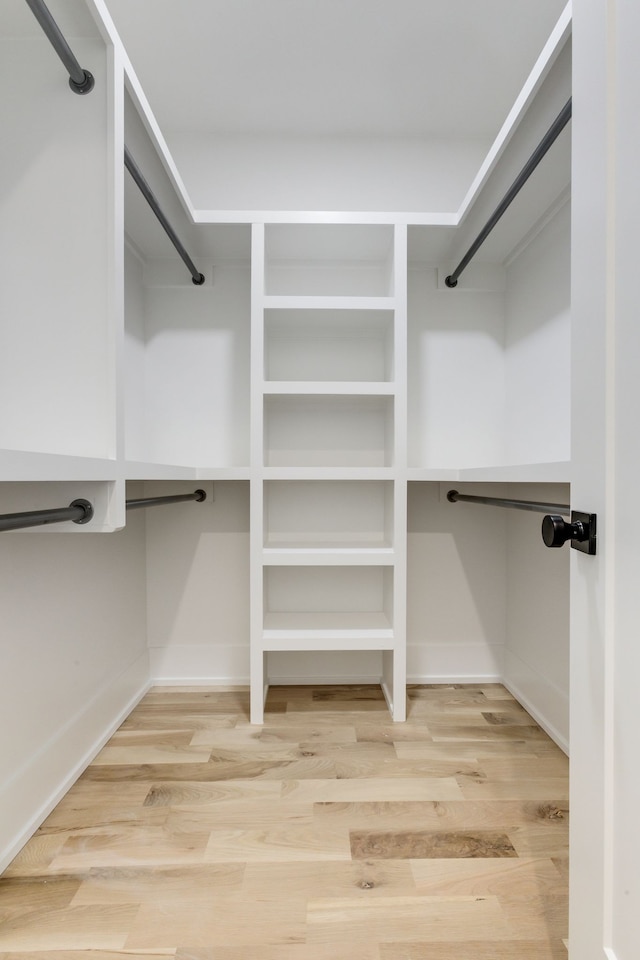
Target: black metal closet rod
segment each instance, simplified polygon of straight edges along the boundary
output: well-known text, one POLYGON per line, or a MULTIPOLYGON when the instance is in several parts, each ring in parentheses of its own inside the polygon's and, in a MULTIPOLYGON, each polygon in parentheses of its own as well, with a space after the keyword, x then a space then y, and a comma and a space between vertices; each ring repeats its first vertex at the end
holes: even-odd
MULTIPOLYGON (((88 523, 94 515, 93 505, 85 499, 76 499, 68 507, 47 509, 26 512, 22 512, 0 515, 0 532, 44 525, 67 521, 71 521, 80 524, 88 523)), ((206 500, 206 491, 197 488, 193 493, 187 494, 126 500, 126 510, 194 500, 200 502, 206 500)))
POLYGON ((206 492, 202 489, 198 489, 189 494, 163 496, 139 499, 126 500, 126 509, 128 510, 175 503, 194 500, 200 502, 206 500, 206 492))
POLYGON ((163 212, 156 198, 127 147, 124 147, 124 161, 127 169, 167 234, 172 243, 192 275, 192 282, 196 285, 202 285, 205 281, 204 275, 199 272, 170 223, 163 212))
POLYGON ((70 76, 69 85, 73 92, 81 95, 90 92, 94 86, 94 76, 88 71, 83 69, 77 60, 43 0, 26 0, 26 1, 68 72, 70 76))
POLYGON ((460 501, 470 502, 512 509, 534 512, 570 515, 570 505, 565 504, 549 503, 502 498, 496 498, 462 494, 455 490, 449 490, 447 494, 447 500, 452 503, 460 501))
POLYGON ((0 515, 0 531, 5 531, 50 524, 66 521, 72 521, 79 524, 83 524, 89 522, 93 516, 94 511, 91 503, 84 499, 75 499, 68 507, 38 510, 0 515))
POLYGON ((571 118, 572 112, 572 102, 571 97, 565 105, 521 171, 454 271, 445 278, 445 285, 450 288, 456 288, 459 277, 498 222, 571 118))

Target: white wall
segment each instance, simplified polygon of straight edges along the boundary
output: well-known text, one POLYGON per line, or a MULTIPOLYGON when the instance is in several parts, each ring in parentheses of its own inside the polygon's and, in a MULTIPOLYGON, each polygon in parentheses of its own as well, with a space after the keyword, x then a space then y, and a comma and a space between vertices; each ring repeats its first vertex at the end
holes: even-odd
POLYGON ((127 455, 129 459, 203 466, 248 466, 249 454, 249 275, 246 265, 216 266, 205 287, 194 286, 181 260, 150 261, 143 266, 130 251, 126 259, 126 346, 125 419, 127 426, 127 455))
POLYGON ((449 212, 458 208, 488 150, 489 141, 476 139, 441 140, 357 137, 328 138, 293 136, 199 136, 174 134, 171 139, 173 155, 189 190, 191 201, 197 209, 404 211, 449 212))
POLYGON ((570 273, 570 205, 567 201, 507 269, 505 354, 506 358, 506 463, 523 463, 568 460, 570 455, 570 358, 571 354, 570 273))
POLYGON ((435 268, 424 265, 410 270, 408 288, 408 464, 415 467, 463 467, 496 465, 504 462, 505 378, 504 345, 504 293, 491 291, 438 289, 435 268))
POLYGON ((0 445, 7 448, 107 457, 115 454, 115 418, 112 411, 115 382, 114 344, 110 335, 109 192, 108 144, 111 126, 107 117, 108 73, 103 43, 79 38, 75 51, 82 63, 89 63, 96 78, 95 89, 87 97, 71 95, 64 70, 44 36, 36 38, 14 38, 0 40, 0 126, 3 142, 0 188, 0 261, 2 265, 0 309, 3 325, 0 359, 0 445))
MULTIPOLYGON (((506 631, 504 669, 504 681, 517 698, 568 753, 569 743, 569 545, 559 549, 545 547, 541 535, 542 514, 508 510, 507 514, 506 593, 506 631)), ((522 499, 565 504, 570 502, 569 486, 565 484, 520 484, 511 486, 509 495, 522 499)))
POLYGON ((0 810, 0 870, 7 864, 125 716, 147 687, 149 674, 145 635, 144 515, 132 516, 126 530, 118 533, 72 536, 62 533, 32 531, 0 533, 0 606, 2 613, 0 696, 2 719, 0 726, 0 810))
POLYGON ((216 481, 215 485, 197 482, 183 483, 169 482, 145 484, 145 496, 153 496, 192 491, 198 485, 209 491, 214 485, 214 498, 201 503, 176 504, 166 509, 160 507, 147 510, 147 536, 148 636, 152 677, 159 682, 215 682, 247 683, 249 674, 249 491, 247 481, 216 481))
POLYGON ((144 263, 130 245, 126 245, 124 261, 125 297, 125 346, 123 357, 124 421, 124 450, 126 459, 145 461, 149 454, 147 421, 145 358, 146 350, 144 292, 143 279, 144 263))
POLYGON ((503 485, 473 485, 412 482, 408 484, 408 548, 407 671, 410 682, 473 681, 482 678, 498 679, 502 676, 506 610, 506 510, 461 503, 448 503, 446 493, 449 488, 491 496, 505 496, 503 485))

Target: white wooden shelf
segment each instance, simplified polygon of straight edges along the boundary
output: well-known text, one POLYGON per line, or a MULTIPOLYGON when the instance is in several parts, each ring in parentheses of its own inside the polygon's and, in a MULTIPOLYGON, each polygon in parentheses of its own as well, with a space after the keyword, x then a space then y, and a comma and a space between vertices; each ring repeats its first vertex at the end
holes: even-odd
POLYGON ((569 483, 571 479, 571 461, 556 461, 541 463, 531 463, 460 469, 458 479, 462 481, 513 482, 558 483, 569 483))
POLYGON ((288 295, 263 295, 263 309, 294 310, 364 310, 368 311, 393 310, 396 305, 396 298, 387 296, 310 296, 288 295))
POLYGON ((293 395, 308 396, 330 396, 334 397, 361 396, 393 396, 395 392, 395 387, 393 383, 380 381, 373 382, 359 381, 308 381, 266 381, 263 386, 264 395, 277 396, 289 396, 293 395))
POLYGON ((197 470, 195 466, 188 465, 168 464, 140 461, 125 461, 120 468, 123 478, 130 480, 167 480, 171 479, 184 480, 197 479, 197 470))
POLYGON ((450 482, 459 481, 460 470, 456 468, 431 468, 409 467, 406 472, 406 477, 408 481, 440 482, 450 482))
POLYGON ((391 480, 395 478, 397 472, 391 467, 344 467, 328 466, 308 467, 304 466, 288 467, 281 466, 275 467, 266 466, 262 469, 261 474, 265 480, 391 480))
POLYGON ((119 468, 116 460, 37 452, 0 449, 0 476, 3 481, 76 480, 100 480, 109 481, 119 479, 119 468))
POLYGON ((569 483, 571 479, 571 461, 554 461, 542 463, 529 463, 510 465, 497 465, 469 468, 431 468, 409 467, 406 472, 408 481, 475 482, 490 482, 503 483, 507 482, 538 483, 569 483))
POLYGON ((393 627, 383 612, 347 612, 265 613, 262 641, 264 650, 363 649, 391 649, 394 641, 393 627))
POLYGON ((395 560, 395 551, 392 547, 346 546, 313 546, 265 547, 263 554, 263 562, 265 566, 287 566, 294 565, 298 566, 339 565, 370 566, 391 566, 395 560))
POLYGON ((249 480, 252 475, 252 471, 250 467, 246 466, 239 466, 235 467, 232 466, 228 467, 198 467, 196 470, 196 479, 209 480, 249 480))

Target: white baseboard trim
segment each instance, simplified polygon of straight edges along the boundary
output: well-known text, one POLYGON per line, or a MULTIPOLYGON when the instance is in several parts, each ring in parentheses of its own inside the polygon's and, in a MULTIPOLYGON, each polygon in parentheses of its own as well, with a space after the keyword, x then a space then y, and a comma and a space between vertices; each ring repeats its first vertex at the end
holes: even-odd
POLYGON ((569 757, 569 740, 547 719, 531 702, 524 692, 517 685, 503 678, 501 681, 505 687, 527 711, 537 723, 560 748, 569 757))
POLYGON ((457 683, 478 682, 476 678, 501 677, 503 673, 504 649, 502 644, 495 644, 464 642, 455 643, 441 642, 431 642, 417 643, 407 644, 407 675, 422 679, 411 682, 440 682, 440 678, 456 677, 457 683))
POLYGON ((343 685, 381 685, 381 676, 365 674, 357 677, 346 677, 343 675, 315 675, 311 676, 305 675, 296 676, 282 675, 269 675, 269 684, 276 686, 297 686, 330 685, 334 686, 343 685))
MULTIPOLYGON (((249 682, 249 659, 247 646, 216 644, 180 645, 150 648, 150 670, 153 683, 159 686, 244 685, 249 682)), ((438 643, 434 644, 409 644, 407 651, 407 671, 410 683, 501 683, 503 672, 503 645, 438 643)), ((269 655, 269 677, 272 684, 323 684, 378 683, 382 672, 381 654, 376 651, 298 651, 284 652, 276 651, 269 655)))
POLYGON ((501 675, 496 674, 458 675, 413 675, 407 677, 407 684, 426 685, 441 685, 445 686, 458 685, 477 685, 503 683, 503 679, 501 675))
POLYGON ((29 760, 0 790, 0 806, 4 812, 0 829, 0 874, 7 867, 149 689, 148 657, 145 652, 121 674, 99 690, 92 699, 59 730, 55 732, 29 760))
POLYGON ((562 750, 569 756, 569 693, 513 651, 508 649, 505 651, 503 684, 562 750))

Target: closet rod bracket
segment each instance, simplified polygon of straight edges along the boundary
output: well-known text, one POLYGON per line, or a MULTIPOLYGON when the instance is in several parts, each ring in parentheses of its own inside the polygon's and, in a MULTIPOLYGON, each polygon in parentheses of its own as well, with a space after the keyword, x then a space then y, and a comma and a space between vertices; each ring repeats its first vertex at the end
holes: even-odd
POLYGON ((95 80, 93 75, 87 70, 83 70, 84 78, 82 81, 75 81, 71 76, 69 79, 69 86, 74 93, 81 95, 91 92, 95 85, 95 80))
POLYGON ((565 521, 562 516, 551 514, 544 517, 542 521, 542 538, 546 546, 552 548, 562 547, 569 540, 571 547, 589 555, 596 555, 596 525, 597 515, 572 510, 570 521, 565 521))
POLYGON ((72 522, 79 524, 86 524, 94 517, 94 508, 90 501, 82 498, 77 498, 69 506, 72 508, 82 508, 84 511, 84 516, 73 519, 72 522))

